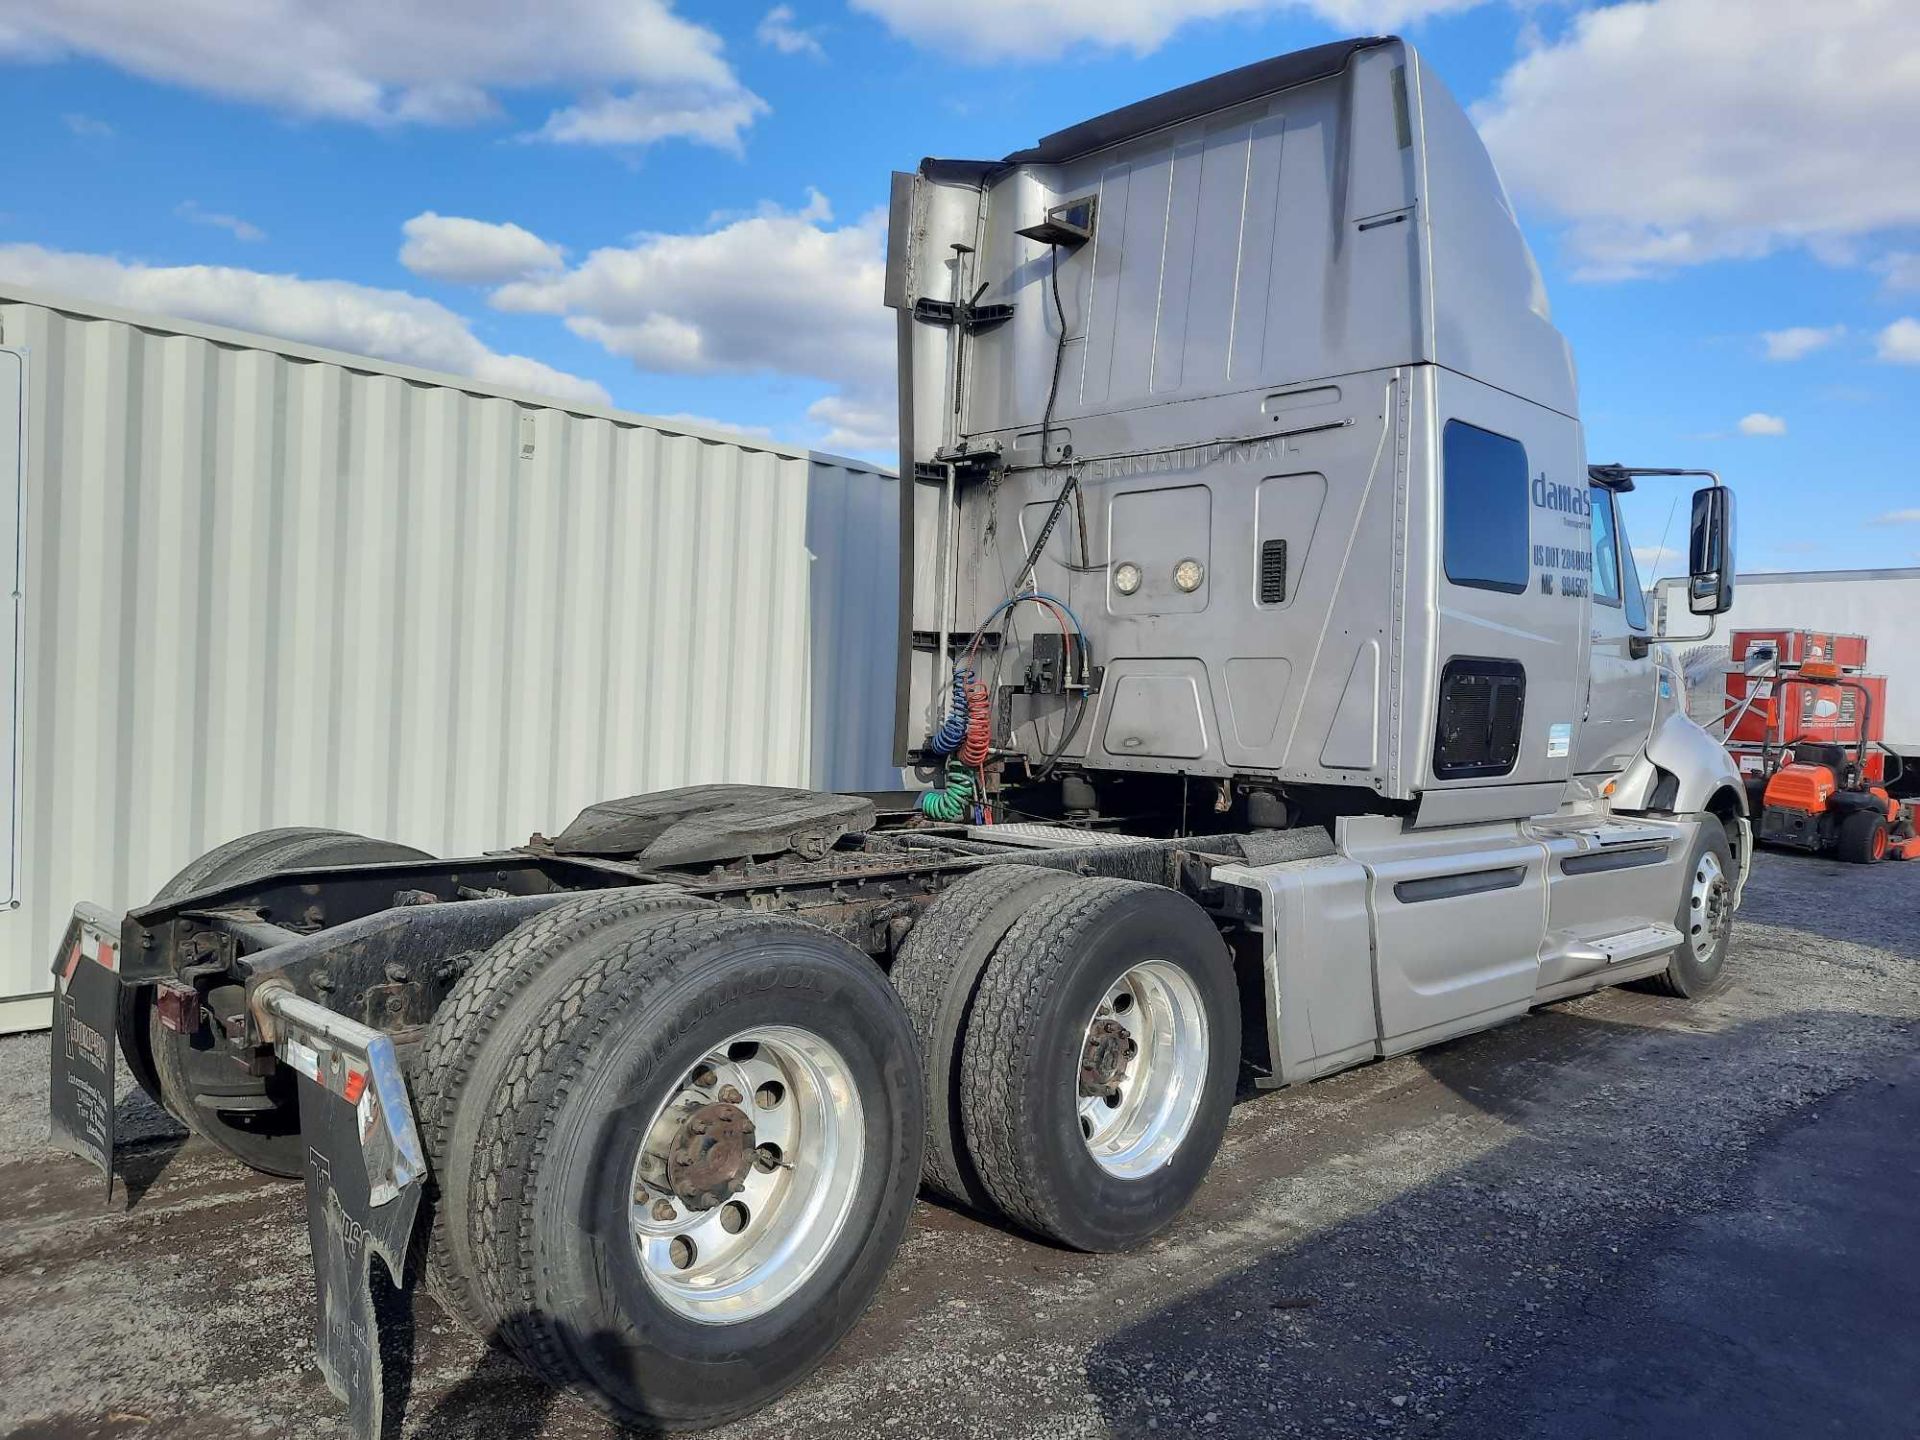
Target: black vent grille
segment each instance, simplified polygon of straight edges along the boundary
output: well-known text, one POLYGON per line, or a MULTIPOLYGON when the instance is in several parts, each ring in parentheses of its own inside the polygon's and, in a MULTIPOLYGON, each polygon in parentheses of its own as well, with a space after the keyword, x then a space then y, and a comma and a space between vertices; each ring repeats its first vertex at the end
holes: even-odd
POLYGON ((1259 570, 1259 601, 1263 604, 1280 604, 1285 602, 1287 594, 1287 542, 1284 538, 1265 541, 1261 546, 1259 570))
POLYGON ((1440 689, 1440 709, 1433 767, 1436 779, 1491 777, 1511 773, 1518 758, 1523 724, 1525 681, 1524 667, 1512 660, 1477 657, 1454 657, 1444 667, 1440 689))

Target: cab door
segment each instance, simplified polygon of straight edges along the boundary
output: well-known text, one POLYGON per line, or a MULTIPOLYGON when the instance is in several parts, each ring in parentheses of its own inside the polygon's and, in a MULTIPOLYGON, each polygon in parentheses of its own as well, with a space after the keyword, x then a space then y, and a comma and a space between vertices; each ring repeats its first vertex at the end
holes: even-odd
POLYGON ((1592 526, 1591 596, 1588 669, 1583 718, 1575 744, 1575 771, 1587 775, 1614 774, 1626 767, 1645 742, 1652 722, 1657 672, 1652 656, 1644 598, 1613 489, 1594 484, 1589 491, 1592 526))
POLYGON ((1584 690, 1587 599, 1585 565, 1589 542, 1585 464, 1578 422, 1449 371, 1436 371, 1436 476, 1438 505, 1434 677, 1435 734, 1428 741, 1426 803, 1443 791, 1473 788, 1478 818, 1521 817, 1554 808, 1572 764, 1571 747, 1584 690))

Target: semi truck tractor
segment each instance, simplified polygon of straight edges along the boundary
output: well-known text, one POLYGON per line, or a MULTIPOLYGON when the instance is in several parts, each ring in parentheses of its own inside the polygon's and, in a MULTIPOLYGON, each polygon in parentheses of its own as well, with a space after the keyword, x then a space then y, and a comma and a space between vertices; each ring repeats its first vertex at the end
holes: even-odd
MULTIPOLYGON (((1214 1160, 1241 1077, 1277 1089, 1510 1020, 1539 1005, 1627 981, 1690 999, 1725 983, 1730 930, 1752 849, 1742 779, 1663 677, 1617 499, 1650 471, 1587 463, 1572 360, 1506 194, 1466 114, 1409 44, 1367 37, 1267 60, 1084 122, 1000 160, 930 159, 893 179, 885 297, 897 318, 901 447, 897 758, 924 787, 875 795, 716 784, 595 803, 550 837, 455 859, 339 831, 282 828, 224 844, 124 916, 81 904, 59 955, 52 1099, 56 1137, 111 1172, 116 1063, 191 1130, 251 1167, 307 1182, 320 1365, 363 1436, 388 1423, 415 1291, 626 1425, 696 1429, 763 1406, 818 1366, 874 1296, 921 1191, 1079 1251, 1133 1248, 1177 1220, 1214 1160)), ((1709 475, 1694 496, 1686 609, 1710 617, 1732 602, 1732 495, 1709 475)))

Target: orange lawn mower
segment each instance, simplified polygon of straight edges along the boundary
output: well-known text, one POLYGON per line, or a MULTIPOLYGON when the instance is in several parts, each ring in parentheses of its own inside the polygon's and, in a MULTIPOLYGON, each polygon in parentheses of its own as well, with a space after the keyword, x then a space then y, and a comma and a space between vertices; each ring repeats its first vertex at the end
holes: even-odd
MULTIPOLYGON (((1765 703, 1765 732, 1758 748, 1759 773, 1747 779, 1759 815, 1758 838, 1761 843, 1830 855, 1850 863, 1869 864, 1888 859, 1920 859, 1915 802, 1892 798, 1887 787, 1901 779, 1905 761, 1877 741, 1875 702, 1884 680, 1845 674, 1832 659, 1809 660, 1779 670, 1777 679, 1752 674, 1750 680, 1771 680, 1773 695, 1753 695, 1771 701, 1801 690, 1800 705, 1765 703), (1809 715, 1831 714, 1832 739, 1782 738, 1782 719, 1797 709, 1809 715)), ((1730 739, 1740 724, 1729 726, 1730 739)))

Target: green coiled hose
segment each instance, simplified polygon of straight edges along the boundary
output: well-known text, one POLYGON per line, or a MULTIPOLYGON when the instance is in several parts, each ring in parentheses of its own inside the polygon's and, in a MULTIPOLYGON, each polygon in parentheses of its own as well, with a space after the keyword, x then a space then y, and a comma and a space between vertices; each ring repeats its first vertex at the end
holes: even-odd
POLYGON ((957 760, 947 762, 944 788, 923 793, 919 801, 920 808, 927 817, 946 822, 957 822, 965 817, 975 797, 975 783, 972 775, 966 767, 957 760))

